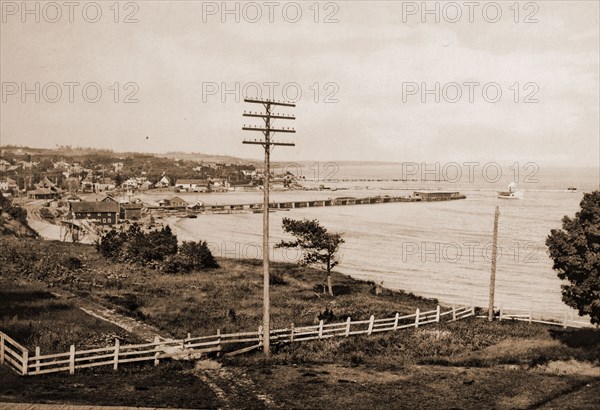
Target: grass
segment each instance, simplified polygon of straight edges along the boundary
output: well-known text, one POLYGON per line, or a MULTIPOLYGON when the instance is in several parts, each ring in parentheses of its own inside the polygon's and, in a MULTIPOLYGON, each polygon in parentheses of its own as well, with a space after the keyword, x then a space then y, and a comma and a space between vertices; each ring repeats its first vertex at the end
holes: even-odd
MULTIPOLYGON (((267 395, 281 408, 481 408, 506 408, 565 407, 565 397, 571 397, 571 408, 593 405, 600 390, 600 378, 576 372, 579 363, 600 364, 600 331, 593 329, 565 329, 513 321, 492 322, 471 318, 461 321, 368 336, 329 339, 273 346, 272 364, 266 365, 259 350, 231 358, 219 358, 226 371, 195 370, 192 363, 163 362, 160 366, 126 364, 116 374, 109 368, 88 369, 71 376, 63 373, 23 379, 0 366, 0 401, 63 402, 145 406, 175 406, 191 408, 264 408, 259 396, 267 395), (569 361, 576 370, 566 375, 550 374, 551 364, 569 361), (225 393, 225 398, 215 395, 215 385, 225 393)), ((212 334, 219 328, 224 332, 256 329, 262 320, 262 263, 255 260, 219 260, 221 268, 182 275, 166 275, 148 268, 107 262, 91 246, 0 238, 0 245, 11 253, 0 252, 0 328, 31 350, 38 344, 45 351, 65 351, 75 342, 94 348, 113 343, 115 335, 131 343, 136 338, 119 328, 89 316, 77 308, 80 298, 90 299, 156 327, 173 336, 212 334), (55 298, 52 289, 76 295, 71 298, 55 298)), ((320 317, 327 321, 343 321, 350 315, 354 320, 414 313, 415 308, 433 310, 438 302, 402 292, 385 291, 375 295, 373 284, 334 273, 335 298, 322 294, 323 271, 275 262, 271 270, 276 279, 271 287, 272 327, 316 324, 320 317)))
POLYGON ((0 313, 0 329, 32 352, 39 346, 43 354, 60 353, 68 351, 70 344, 76 344, 79 349, 93 348, 113 344, 116 337, 123 343, 137 343, 139 339, 120 328, 104 321, 90 316, 77 307, 74 300, 59 299, 53 294, 36 286, 16 287, 2 282, 0 313))

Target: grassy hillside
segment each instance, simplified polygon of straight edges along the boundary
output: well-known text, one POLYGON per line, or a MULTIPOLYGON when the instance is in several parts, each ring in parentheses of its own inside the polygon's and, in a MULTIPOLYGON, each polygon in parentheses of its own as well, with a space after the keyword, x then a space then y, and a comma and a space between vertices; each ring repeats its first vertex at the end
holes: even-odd
MULTIPOLYGON (((86 369, 73 376, 58 374, 22 379, 0 366, 0 401, 42 401, 147 406, 176 406, 190 408, 344 408, 527 408, 550 407, 593 408, 600 392, 600 333, 595 329, 578 330, 508 321, 490 323, 483 319, 470 318, 459 322, 434 324, 416 329, 366 336, 330 339, 274 346, 272 363, 265 364, 260 350, 229 358, 213 357, 223 364, 223 369, 206 369, 203 363, 166 362, 155 368, 149 364, 124 366, 116 374, 109 368, 86 369)), ((93 301, 155 327, 170 336, 213 334, 218 328, 225 332, 256 329, 261 323, 262 268, 260 260, 219 260, 221 268, 182 275, 167 275, 146 267, 106 262, 92 246, 0 237, 0 284, 2 301, 7 301, 0 310, 0 327, 31 348, 40 344, 43 351, 64 351, 66 345, 104 346, 112 343, 114 336, 131 343, 137 336, 80 312, 76 307, 93 301), (56 300, 55 293, 64 295, 56 300)), ((315 323, 321 318, 328 321, 367 319, 371 315, 390 317, 396 312, 413 313, 415 308, 432 309, 438 302, 402 292, 375 292, 373 284, 334 274, 335 298, 322 294, 323 271, 286 264, 273 264, 272 315, 273 327, 315 323)))
POLYGON ((23 208, 17 205, 13 205, 11 200, 5 197, 0 193, 0 236, 27 237, 38 237, 37 233, 28 225, 27 218, 27 211, 23 208))

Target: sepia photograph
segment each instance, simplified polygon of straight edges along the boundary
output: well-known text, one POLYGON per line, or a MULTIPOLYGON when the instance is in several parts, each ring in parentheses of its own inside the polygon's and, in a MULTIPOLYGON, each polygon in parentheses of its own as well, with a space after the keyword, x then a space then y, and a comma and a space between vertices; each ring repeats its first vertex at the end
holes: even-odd
POLYGON ((600 409, 600 3, 596 0, 403 1, 389 0, 203 1, 199 0, 0 0, 0 410, 261 409, 600 409))

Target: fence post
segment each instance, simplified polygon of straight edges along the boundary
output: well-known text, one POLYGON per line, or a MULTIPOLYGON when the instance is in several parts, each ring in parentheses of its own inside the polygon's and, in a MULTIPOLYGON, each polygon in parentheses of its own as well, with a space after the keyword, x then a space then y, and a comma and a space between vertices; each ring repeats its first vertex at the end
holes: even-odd
POLYGON ((418 328, 419 324, 419 318, 420 312, 419 308, 416 309, 415 318, 415 328, 418 328))
POLYGON ((119 353, 120 349, 120 342, 118 338, 115 339, 115 344, 114 359, 113 368, 114 370, 118 370, 119 353))
POLYGON ((290 342, 293 342, 294 340, 294 332, 295 326, 294 328, 294 323, 291 323, 290 340, 290 342))
POLYGON ((23 351, 22 365, 22 373, 23 375, 27 375, 28 373, 28 365, 29 357, 28 359, 29 354, 28 350, 24 350, 26 351, 23 351))
POLYGON ((533 310, 532 304, 530 301, 529 310, 529 324, 533 323, 532 322, 533 310))
POLYGON ((38 346, 37 345, 35 349, 36 363, 36 374, 38 374, 40 370, 40 361, 39 356, 41 355, 40 352, 40 347, 38 346))
POLYGON ((155 349, 156 352, 155 353, 154 358, 155 356, 154 362, 154 366, 158 366, 159 364, 160 347, 159 342, 160 344, 160 340, 158 335, 156 335, 154 339, 154 343, 156 344, 155 349))
POLYGON ((5 338, 3 333, 0 333, 0 364, 4 364, 5 360, 5 338))
POLYGON ((217 345, 220 351, 221 349, 221 330, 219 329, 217 329, 217 335, 216 333, 217 339, 217 345))
POLYGON ((567 326, 567 320, 568 320, 567 316, 567 312, 565 311, 563 324, 563 328, 565 328, 566 330, 567 326))
POLYGON ((394 326, 393 329, 394 331, 398 329, 399 317, 399 313, 397 312, 395 316, 394 326))
POLYGON ((351 321, 351 317, 348 317, 346 323, 347 323, 346 326, 345 337, 348 337, 350 333, 351 321))
POLYGON ((373 330, 374 324, 374 315, 371 315, 368 329, 368 335, 371 335, 373 330))
POLYGON ((319 323, 319 328, 318 335, 319 339, 321 339, 323 334, 323 320, 320 320, 319 323))
POLYGON ((69 370, 69 372, 72 376, 74 374, 75 370, 75 345, 71 345, 70 348, 69 370))
POLYGON ((262 326, 259 326, 258 329, 258 338, 259 344, 263 344, 264 343, 263 330, 262 326))
POLYGON ((476 305, 472 304, 471 309, 471 315, 474 316, 475 314, 475 306, 476 305))
POLYGON ((441 312, 440 309, 441 311, 440 305, 437 305, 436 316, 436 322, 440 322, 440 316, 441 312))
POLYGON ((503 315, 504 315, 503 302, 500 306, 499 315, 499 321, 502 321, 503 315))
POLYGON ((452 306, 452 321, 456 321, 456 307, 454 306, 452 306))

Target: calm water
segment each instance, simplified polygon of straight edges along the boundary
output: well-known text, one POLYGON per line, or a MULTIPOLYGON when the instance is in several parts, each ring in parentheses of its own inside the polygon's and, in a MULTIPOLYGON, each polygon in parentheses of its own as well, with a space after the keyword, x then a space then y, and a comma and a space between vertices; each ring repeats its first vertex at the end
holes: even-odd
MULTIPOLYGON (((506 307, 528 308, 531 302, 535 310, 559 314, 565 310, 560 293, 561 282, 553 270, 544 242, 551 229, 561 227, 561 217, 577 213, 584 190, 598 189, 597 170, 590 170, 586 173, 557 173, 558 177, 527 186, 522 184, 523 200, 502 200, 497 198, 495 189, 504 189, 503 181, 496 186, 483 181, 463 185, 467 200, 433 203, 404 203, 322 208, 305 208, 271 214, 271 243, 275 244, 285 236, 281 228, 281 218, 315 218, 332 231, 343 232, 346 242, 342 248, 342 262, 337 270, 355 277, 382 282, 386 287, 406 290, 424 296, 435 297, 446 303, 475 303, 482 306, 487 305, 494 209, 500 205, 499 234, 499 251, 496 285, 496 301, 506 307), (578 192, 566 192, 566 186, 578 186, 578 192)), ((207 240, 218 255, 229 257, 261 257, 262 231, 262 214, 235 214, 231 215, 204 215, 194 219, 168 220, 182 240, 197 239, 207 240)), ((327 192, 281 192, 272 194, 274 199, 310 199, 345 195, 406 194, 407 185, 422 186, 423 182, 403 183, 380 182, 379 186, 369 182, 361 186, 351 185, 349 191, 327 192)), ((208 203, 260 202, 260 193, 234 193, 217 195, 194 195, 208 203)), ((295 251, 272 249, 272 258, 276 260, 298 260, 295 251)), ((440 188, 453 189, 457 187, 437 184, 440 188)))

